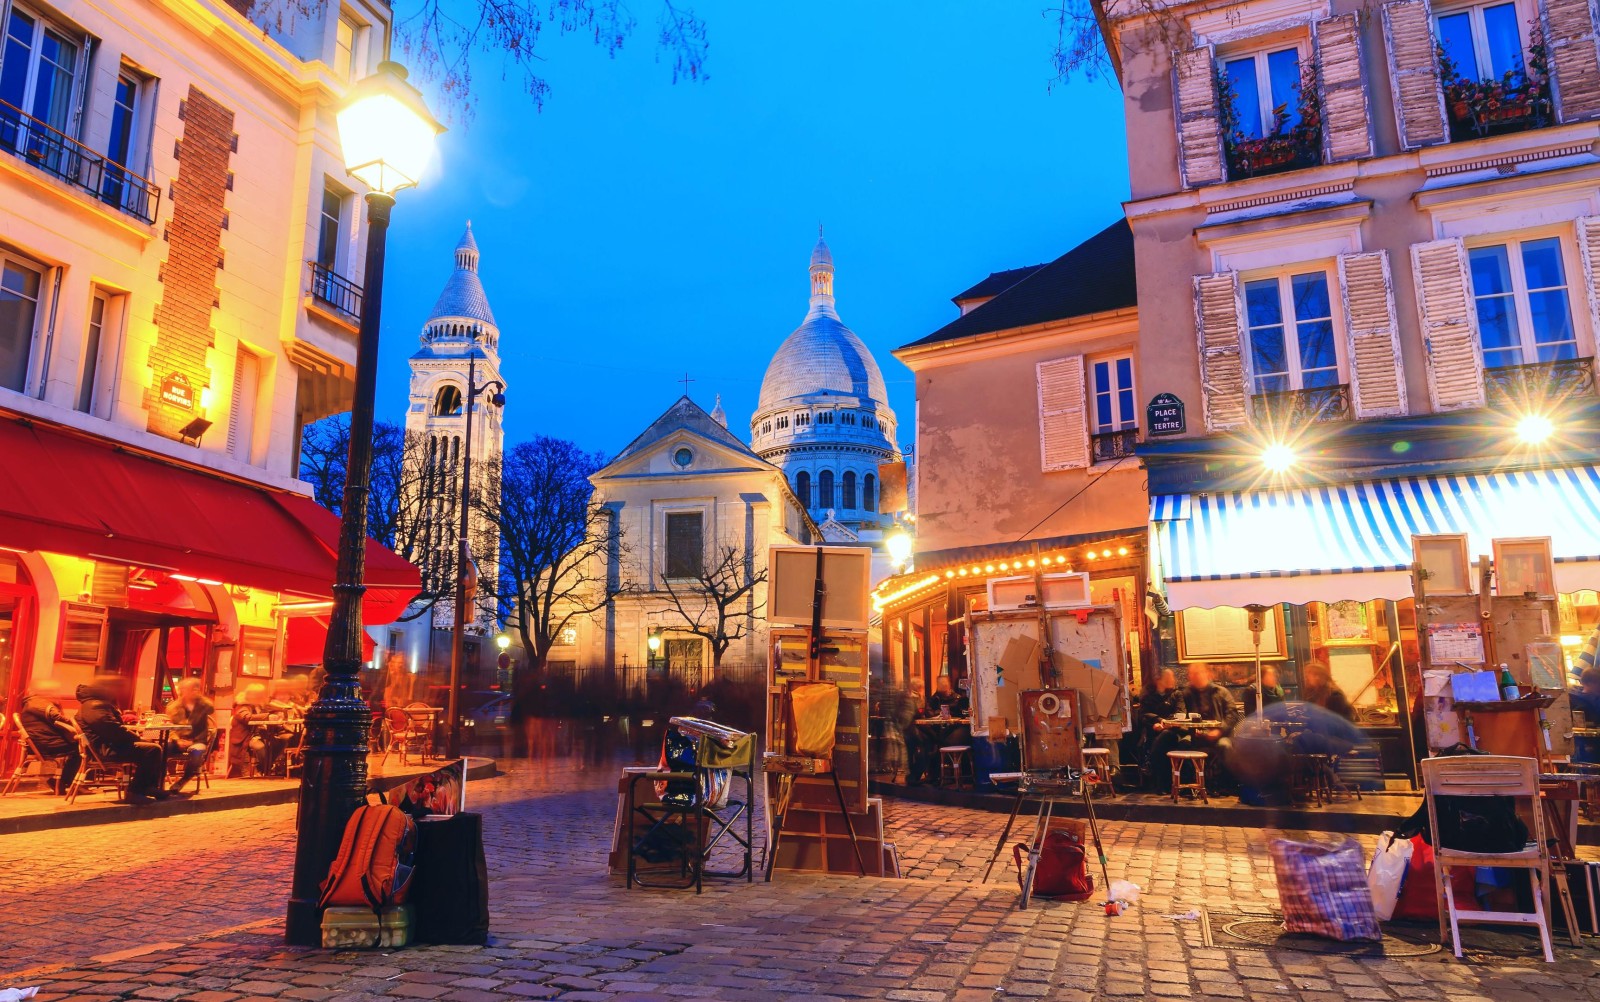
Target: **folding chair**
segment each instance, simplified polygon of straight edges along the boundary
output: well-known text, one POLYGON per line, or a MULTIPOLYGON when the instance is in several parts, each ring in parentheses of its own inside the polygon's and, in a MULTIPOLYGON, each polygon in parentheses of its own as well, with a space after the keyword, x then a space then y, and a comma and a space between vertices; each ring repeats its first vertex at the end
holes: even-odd
POLYGON ((1459 922, 1537 926, 1545 961, 1554 963, 1547 907, 1551 878, 1549 854, 1539 802, 1539 766, 1535 758, 1497 755, 1473 755, 1426 759, 1421 763, 1430 829, 1434 840, 1436 893, 1441 901, 1439 912, 1441 941, 1445 939, 1447 923, 1455 957, 1462 957, 1459 922), (1474 852, 1442 846, 1437 796, 1464 797, 1506 796, 1528 801, 1532 809, 1532 844, 1517 851, 1497 853, 1474 852), (1478 867, 1482 866, 1528 870, 1533 889, 1533 913, 1457 909, 1450 873, 1452 867, 1478 867))
POLYGON ((124 799, 131 775, 132 765, 127 763, 107 763, 81 733, 78 740, 82 762, 79 771, 67 793, 66 800, 68 805, 73 805, 79 793, 86 789, 115 789, 118 799, 124 799))
POLYGON ((782 712, 786 722, 782 752, 767 752, 763 757, 763 772, 779 777, 776 823, 771 827, 765 855, 765 880, 771 881, 782 833, 793 798, 795 779, 800 776, 828 776, 832 781, 838 805, 851 841, 860 876, 866 876, 865 863, 832 758, 833 742, 839 711, 838 686, 832 682, 808 682, 790 681, 782 696, 782 712), (797 707, 796 694, 820 688, 833 690, 832 700, 824 698, 826 693, 806 694, 797 707))
POLYGON ((44 762, 54 762, 58 765, 65 756, 46 756, 40 751, 24 728, 19 714, 12 714, 10 719, 13 727, 18 736, 23 748, 23 752, 15 768, 0 792, 0 796, 8 796, 16 789, 29 766, 36 763, 40 766, 42 776, 44 762))

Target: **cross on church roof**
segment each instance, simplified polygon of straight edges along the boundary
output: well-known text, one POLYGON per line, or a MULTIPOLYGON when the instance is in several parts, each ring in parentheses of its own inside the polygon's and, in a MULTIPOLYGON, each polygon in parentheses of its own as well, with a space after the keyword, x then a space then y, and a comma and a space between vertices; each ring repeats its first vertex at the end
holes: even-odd
POLYGON ((695 380, 690 378, 687 372, 682 379, 676 381, 682 382, 684 385, 684 395, 688 397, 689 384, 695 380))

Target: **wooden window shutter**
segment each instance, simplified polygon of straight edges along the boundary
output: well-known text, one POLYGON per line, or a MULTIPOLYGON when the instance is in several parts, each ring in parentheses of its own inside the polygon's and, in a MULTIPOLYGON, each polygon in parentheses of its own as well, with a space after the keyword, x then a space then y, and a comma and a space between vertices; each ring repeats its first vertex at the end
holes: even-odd
POLYGON ((1576 223, 1579 248, 1582 261, 1588 299, 1591 330, 1596 338, 1600 338, 1600 215, 1579 218, 1576 223))
POLYGON ((1356 14, 1350 13, 1317 21, 1315 28, 1316 59, 1323 116, 1323 127, 1328 161, 1337 161, 1372 156, 1370 111, 1361 62, 1360 29, 1356 14))
POLYGON ((1347 329, 1347 355, 1350 365, 1354 414, 1359 418, 1400 416, 1407 413, 1406 389, 1398 340, 1391 276, 1387 252, 1341 255, 1338 261, 1347 329))
POLYGON ((1213 46, 1207 45, 1173 53, 1181 178, 1184 187, 1194 187, 1224 181, 1221 131, 1213 46))
POLYGON ((1042 469, 1047 472, 1088 467, 1090 459, 1086 406, 1084 360, 1080 354, 1038 363, 1036 367, 1040 420, 1040 438, 1042 469))
POLYGON ((1448 141, 1448 134, 1429 3, 1425 0, 1396 0, 1383 6, 1384 39, 1388 51, 1391 85, 1401 144, 1406 150, 1448 141))
POLYGON ((1460 239, 1452 238, 1412 246, 1413 269, 1427 361, 1430 396, 1434 411, 1449 411, 1483 406, 1486 401, 1475 318, 1475 308, 1471 297, 1465 247, 1460 239))
POLYGON ((1600 51, 1597 47, 1597 18, 1594 0, 1540 0, 1540 20, 1548 49, 1557 118, 1562 123, 1593 117, 1600 113, 1600 51))
POLYGON ((1247 422, 1246 381, 1242 354, 1238 280, 1235 271, 1194 277, 1199 358, 1204 399, 1204 413, 1207 430, 1218 431, 1238 427, 1247 422))

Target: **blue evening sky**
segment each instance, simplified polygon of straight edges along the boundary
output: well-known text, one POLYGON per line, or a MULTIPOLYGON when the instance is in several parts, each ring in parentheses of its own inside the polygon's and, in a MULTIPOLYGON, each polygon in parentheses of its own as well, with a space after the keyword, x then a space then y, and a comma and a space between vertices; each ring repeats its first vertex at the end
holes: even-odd
POLYGON ((1128 190, 1120 99, 1111 83, 1077 81, 1048 90, 1053 28, 1041 14, 1043 0, 910 0, 771 2, 692 0, 709 29, 708 81, 672 83, 670 58, 656 51, 652 0, 634 0, 640 28, 614 60, 585 38, 543 39, 552 94, 538 113, 515 79, 488 62, 476 68, 476 114, 443 137, 437 171, 420 189, 401 194, 391 230, 384 310, 380 418, 403 419, 408 355, 451 266, 451 250, 470 217, 482 251, 481 272, 498 321, 508 390, 507 445, 540 433, 569 438, 590 449, 616 453, 677 398, 687 371, 693 398, 708 410, 720 392, 733 432, 746 440, 765 366, 807 309, 809 254, 821 221, 836 261, 840 317, 870 346, 886 378, 906 445, 914 434, 912 374, 889 353, 957 316, 949 297, 995 270, 1050 260, 1115 219, 1128 190))

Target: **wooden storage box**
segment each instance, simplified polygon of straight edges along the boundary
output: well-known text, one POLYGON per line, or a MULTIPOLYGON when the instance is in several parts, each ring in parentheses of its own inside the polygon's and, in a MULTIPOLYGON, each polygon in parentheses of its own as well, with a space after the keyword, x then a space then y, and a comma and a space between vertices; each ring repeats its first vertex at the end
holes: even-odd
POLYGON ((327 948, 398 948, 410 945, 414 923, 413 908, 409 903, 389 907, 375 913, 371 908, 355 906, 326 908, 322 917, 322 947, 327 948))

